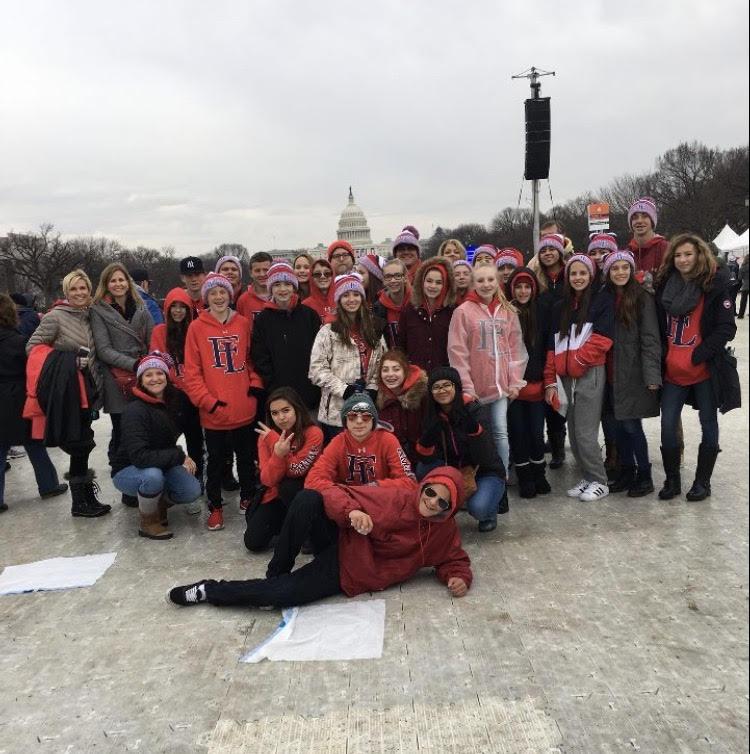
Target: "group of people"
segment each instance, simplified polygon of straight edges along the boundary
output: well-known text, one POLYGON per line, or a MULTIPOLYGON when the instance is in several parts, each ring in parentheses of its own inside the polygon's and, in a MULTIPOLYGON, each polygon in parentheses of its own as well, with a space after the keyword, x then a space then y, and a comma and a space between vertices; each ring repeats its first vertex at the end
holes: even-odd
POLYGON ((682 411, 686 401, 698 408, 702 435, 689 501, 707 499, 719 447, 718 414, 740 405, 736 364, 726 346, 736 333, 729 275, 700 237, 683 233, 669 240, 657 234, 657 206, 646 196, 634 202, 627 217, 634 237, 623 250, 611 234, 595 234, 580 254, 554 224, 547 224, 527 265, 520 250, 481 245, 469 256, 459 240, 444 241, 436 257, 422 260, 418 230, 407 225, 394 240, 391 259, 358 254, 345 240, 334 241, 321 260, 302 254, 287 262, 259 252, 250 258, 248 286, 240 259, 224 255, 208 273, 199 257, 188 257, 179 263, 183 286, 168 292, 158 318, 148 307, 148 274, 139 274, 139 287, 125 266, 114 262, 103 271, 95 291, 84 270, 72 270, 62 281, 63 295, 27 337, 18 333, 13 301, 0 294, 0 342, 5 350, 0 381, 13 398, 2 402, 1 468, 10 445, 25 445, 43 496, 64 493, 44 446, 58 446, 70 456, 69 477, 73 516, 98 517, 108 513, 88 461, 95 442, 91 425, 101 408, 111 417, 110 472, 124 504, 139 508, 139 535, 156 540, 170 539, 168 508, 206 498, 209 531, 223 529, 223 492, 237 489, 246 520, 245 546, 256 553, 276 543, 266 579, 238 582, 205 581, 172 590, 175 603, 294 605, 343 590, 347 595, 382 588, 432 564, 453 596, 462 596, 472 583, 469 561, 461 546, 453 515, 464 505, 482 533, 496 529, 498 515, 508 511, 508 471, 513 468, 522 499, 552 492, 545 468, 564 464, 566 434, 582 479, 566 494, 591 502, 618 491, 635 498, 654 492, 650 455, 641 419, 661 415, 661 455, 666 478, 658 496, 665 501, 681 495, 682 411), (312 563, 293 572, 295 557, 305 545, 316 555, 312 563), (605 460, 599 445, 600 425, 608 448, 605 460))

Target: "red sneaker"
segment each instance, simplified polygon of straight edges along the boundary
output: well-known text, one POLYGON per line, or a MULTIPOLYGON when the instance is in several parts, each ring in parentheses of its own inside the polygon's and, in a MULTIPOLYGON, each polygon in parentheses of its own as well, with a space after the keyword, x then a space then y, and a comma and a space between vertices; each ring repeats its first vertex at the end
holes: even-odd
POLYGON ((207 523, 207 528, 212 531, 220 530, 224 528, 223 512, 223 508, 215 508, 210 511, 207 523))

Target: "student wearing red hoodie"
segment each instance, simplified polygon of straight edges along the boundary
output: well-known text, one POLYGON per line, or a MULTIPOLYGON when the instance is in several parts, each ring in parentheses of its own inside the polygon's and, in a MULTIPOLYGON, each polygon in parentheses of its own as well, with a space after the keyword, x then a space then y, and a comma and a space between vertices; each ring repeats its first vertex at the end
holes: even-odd
POLYGON ((452 597, 463 597, 471 587, 472 577, 470 559, 462 547, 455 515, 463 500, 463 479, 456 469, 441 466, 430 473, 419 488, 407 489, 333 486, 324 492, 322 498, 314 493, 302 493, 295 500, 282 528, 293 533, 287 536, 300 546, 309 536, 315 555, 311 562, 292 572, 296 553, 283 564, 283 570, 270 574, 268 578, 243 581, 223 581, 205 580, 171 589, 168 598, 177 605, 187 606, 204 602, 219 606, 287 607, 301 605, 343 592, 350 597, 368 592, 379 591, 408 580, 423 568, 434 568, 437 576, 452 597))
POLYGON ((370 396, 364 392, 351 394, 344 403, 341 410, 341 420, 345 430, 333 438, 308 474, 305 483, 305 488, 321 492, 334 484, 361 485, 413 488, 416 483, 409 459, 392 432, 378 425, 379 418, 377 410, 370 396))
POLYGON ((133 391, 133 399, 125 408, 122 419, 123 437, 114 458, 112 471, 114 486, 123 493, 137 497, 140 515, 139 536, 157 540, 169 539, 174 535, 168 530, 167 509, 170 504, 190 503, 201 495, 201 487, 195 476, 195 462, 175 443, 180 433, 177 421, 177 407, 174 401, 173 389, 168 378, 169 368, 160 356, 148 355, 136 366, 137 384, 133 391))
POLYGON ((278 261, 270 267, 267 278, 267 285, 272 298, 257 317, 254 324, 251 348, 252 362, 267 392, 284 386, 291 387, 300 395, 309 410, 317 409, 320 399, 320 389, 312 383, 308 375, 311 351, 321 324, 316 312, 300 302, 298 294, 298 279, 291 265, 285 261, 278 261))
POLYGON ((204 429, 208 456, 206 489, 209 507, 208 529, 213 530, 223 529, 221 481, 227 451, 231 449, 236 457, 240 487, 241 509, 251 495, 255 483, 252 455, 255 440, 251 426, 255 417, 257 404, 256 395, 262 391, 262 383, 255 373, 249 358, 250 327, 247 319, 229 308, 233 291, 231 283, 221 275, 211 274, 205 280, 202 290, 207 307, 189 327, 185 347, 185 368, 184 387, 192 402, 198 407, 201 423, 204 429))
POLYGON ((669 245, 668 240, 662 236, 655 233, 658 217, 656 205, 653 199, 649 197, 642 197, 635 201, 628 210, 628 225, 633 233, 633 238, 629 241, 627 249, 633 254, 636 266, 636 280, 640 283, 645 285, 647 289, 653 291, 653 280, 661 265, 669 245))
POLYGON ((410 363, 415 364, 425 370, 429 374, 434 368, 448 365, 448 334, 451 321, 455 308, 455 291, 452 264, 443 258, 437 257, 423 263, 416 274, 412 291, 411 301, 404 309, 400 317, 398 333, 398 348, 406 354, 410 363))
POLYGON ((333 304, 333 271, 329 262, 324 259, 318 259, 313 264, 311 270, 310 295, 302 301, 304 305, 314 310, 318 315, 322 324, 330 322, 335 310, 335 304, 333 304))
POLYGON ((261 498, 253 502, 246 511, 246 530, 243 540, 248 550, 255 552, 265 549, 273 537, 280 532, 285 516, 294 497, 303 488, 306 475, 319 456, 323 445, 323 432, 315 425, 307 408, 298 394, 292 388, 282 387, 273 391, 269 397, 266 410, 266 424, 259 422, 256 431, 260 437, 258 445, 260 478, 264 491, 261 498))
POLYGON ((398 331, 401 314, 409 303, 411 295, 411 287, 406 266, 400 259, 391 259, 384 264, 383 271, 383 279, 384 285, 373 307, 373 315, 386 323, 383 336, 389 349, 397 348, 398 342, 398 331))
POLYGON ((380 420, 392 425, 394 434, 413 466, 419 460, 416 450, 416 446, 421 434, 427 399, 427 376, 423 369, 409 362, 400 350, 390 350, 385 353, 381 362, 378 383, 377 405, 380 420))
POLYGON ((717 410, 724 412, 740 406, 739 381, 735 368, 725 351, 726 345, 736 334, 730 285, 730 276, 726 267, 720 267, 706 242, 695 234, 681 234, 672 239, 657 279, 656 301, 661 334, 665 352, 663 386, 661 398, 661 444, 666 480, 658 497, 667 501, 681 494, 679 425, 685 402, 690 402, 699 412, 701 435, 694 481, 686 496, 689 501, 701 501, 711 496, 711 478, 720 448, 717 410))
POLYGON ((585 501, 595 501, 608 496, 607 475, 602 461, 598 438, 598 433, 606 385, 606 356, 611 347, 614 330, 614 299, 609 291, 601 288, 593 290, 597 271, 593 262, 587 255, 575 254, 568 259, 565 268, 565 286, 563 300, 556 306, 552 319, 546 364, 544 372, 545 399, 549 405, 559 409, 561 400, 558 390, 558 377, 568 402, 567 417, 571 448, 583 475, 579 483, 567 491, 568 496, 585 501))
POLYGON ((193 319, 193 302, 188 293, 183 288, 174 288, 167 293, 164 303, 164 323, 156 326, 152 332, 150 351, 167 355, 170 379, 177 391, 177 399, 179 403, 179 426, 184 434, 188 454, 195 462, 196 469, 195 474, 203 488, 204 454, 204 439, 198 410, 190 400, 185 391, 184 384, 185 343, 189 326, 193 319))
POLYGON ((251 283, 248 287, 239 297, 236 304, 236 310, 250 322, 252 328, 255 319, 264 308, 270 297, 267 284, 268 271, 273 263, 273 258, 266 252, 257 252, 251 256, 249 265, 250 269, 251 283))

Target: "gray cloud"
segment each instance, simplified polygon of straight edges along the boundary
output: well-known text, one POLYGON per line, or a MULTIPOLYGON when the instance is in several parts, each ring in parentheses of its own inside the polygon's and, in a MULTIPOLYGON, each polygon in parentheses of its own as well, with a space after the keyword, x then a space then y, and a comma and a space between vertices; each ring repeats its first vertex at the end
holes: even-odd
POLYGON ((64 233, 113 235, 126 244, 175 245, 180 253, 204 251, 221 242, 242 242, 249 248, 294 247, 332 240, 350 183, 377 239, 393 235, 408 221, 428 235, 434 225, 487 220, 502 207, 516 204, 523 171, 523 100, 529 88, 509 77, 533 65, 558 71, 544 82, 544 93, 553 96, 552 191, 557 202, 597 188, 619 174, 649 169, 657 155, 680 141, 696 139, 722 147, 746 143, 748 128, 748 9, 740 0, 616 4, 583 0, 574 6, 552 2, 508 4, 479 1, 463 5, 439 1, 358 3, 325 1, 312 4, 295 2, 5 3, 0 10, 4 39, 0 54, 0 231, 28 229, 50 220, 64 233))

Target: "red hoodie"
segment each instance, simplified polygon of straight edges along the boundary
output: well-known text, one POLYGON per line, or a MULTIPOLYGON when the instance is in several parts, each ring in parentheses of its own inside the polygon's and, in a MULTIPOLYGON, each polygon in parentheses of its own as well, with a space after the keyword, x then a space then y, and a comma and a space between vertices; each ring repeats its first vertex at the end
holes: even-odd
POLYGON ((261 503, 269 503, 278 497, 277 485, 286 477, 299 478, 305 476, 319 456, 323 445, 323 432, 318 426, 311 426, 306 429, 302 446, 296 451, 292 451, 285 457, 279 457, 274 451, 274 446, 280 436, 278 432, 273 430, 259 440, 258 445, 260 476, 261 483, 268 488, 264 494, 261 503))
POLYGON ((231 309, 227 321, 222 324, 208 311, 204 311, 189 325, 185 346, 185 360, 184 389, 193 404, 199 408, 201 427, 214 430, 230 430, 249 424, 255 417, 257 406, 256 398, 249 394, 250 388, 262 388, 262 382, 254 371, 249 356, 250 334, 250 324, 246 318, 231 309), (228 405, 218 406, 220 400, 228 405))
POLYGON ((635 261, 638 282, 643 282, 644 273, 649 272, 655 274, 661 265, 669 245, 668 240, 661 235, 655 234, 653 238, 646 242, 643 246, 639 246, 638 241, 634 238, 629 241, 627 249, 633 254, 635 261), (642 273, 639 277, 638 273, 642 273))
POLYGON ((333 290, 333 283, 330 288, 328 294, 322 294, 324 293, 311 282, 310 295, 301 302, 315 311, 319 316, 323 324, 330 322, 335 317, 336 307, 332 300, 333 290))
POLYGON ((425 566, 435 568, 438 579, 446 585, 453 578, 461 578, 469 588, 473 579, 469 557, 462 548, 460 535, 454 514, 463 500, 463 482, 461 471, 448 467, 441 467, 429 473, 422 482, 442 483, 458 492, 451 495, 451 510, 445 517, 425 518, 420 514, 418 505, 422 488, 353 487, 338 485, 328 488, 323 494, 326 515, 340 527, 338 541, 340 582, 342 590, 350 597, 370 591, 379 591, 409 579, 425 566), (352 528, 348 513, 361 509, 373 519, 373 530, 367 535, 361 535, 352 528))
POLYGON ((169 354, 174 364, 169 373, 171 381, 179 389, 184 391, 184 364, 179 362, 177 355, 168 351, 167 342, 167 323, 169 319, 169 311, 172 305, 177 302, 185 304, 188 308, 187 321, 192 322, 194 309, 192 300, 184 289, 177 287, 170 290, 165 297, 163 312, 166 323, 155 326, 153 330, 149 350, 169 354))
POLYGON ((360 445, 347 430, 334 437, 310 470, 305 481, 305 488, 321 492, 336 484, 351 486, 369 485, 375 483, 380 487, 394 487, 410 490, 416 489, 416 480, 407 457, 395 436, 389 430, 377 428, 360 445))
POLYGON ((263 310, 271 297, 264 298, 260 297, 250 284, 247 290, 238 297, 236 304, 236 311, 243 316, 252 324, 256 316, 263 310))

